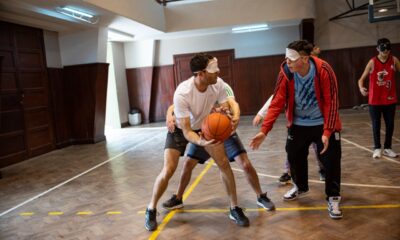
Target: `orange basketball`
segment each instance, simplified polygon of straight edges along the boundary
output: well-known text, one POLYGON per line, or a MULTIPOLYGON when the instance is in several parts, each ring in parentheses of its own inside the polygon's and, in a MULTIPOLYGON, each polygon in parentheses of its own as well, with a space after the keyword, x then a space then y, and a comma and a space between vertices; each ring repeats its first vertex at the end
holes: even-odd
POLYGON ((203 120, 201 130, 205 139, 209 140, 214 139, 218 141, 225 141, 231 135, 232 131, 232 127, 230 118, 226 115, 222 113, 211 113, 203 120))

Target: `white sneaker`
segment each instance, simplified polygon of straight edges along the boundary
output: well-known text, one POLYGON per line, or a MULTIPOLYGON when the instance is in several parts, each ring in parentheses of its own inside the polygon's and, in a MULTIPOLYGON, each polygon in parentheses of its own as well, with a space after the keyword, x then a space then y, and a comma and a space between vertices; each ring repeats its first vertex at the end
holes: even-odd
POLYGON ((298 190, 297 186, 295 184, 292 189, 291 189, 283 196, 283 200, 287 201, 291 201, 304 196, 308 194, 309 192, 309 190, 305 191, 302 191, 298 190))
POLYGON ((374 158, 380 158, 382 154, 381 149, 375 149, 372 156, 374 158))
POLYGON ((341 197, 339 196, 335 196, 337 197, 329 197, 328 202, 328 210, 329 214, 332 219, 339 219, 343 217, 342 210, 341 212, 340 205, 341 197))
POLYGON ((396 153, 391 149, 384 149, 383 151, 383 155, 393 158, 399 157, 398 156, 398 154, 396 153))

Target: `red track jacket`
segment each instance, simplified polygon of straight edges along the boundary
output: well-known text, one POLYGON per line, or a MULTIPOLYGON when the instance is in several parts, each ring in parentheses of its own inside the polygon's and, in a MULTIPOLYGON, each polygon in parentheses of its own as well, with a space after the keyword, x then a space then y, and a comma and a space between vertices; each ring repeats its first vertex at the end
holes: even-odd
MULTIPOLYGON (((339 106, 337 82, 335 74, 328 63, 316 57, 310 56, 310 61, 314 62, 316 69, 316 74, 314 80, 315 92, 319 107, 324 119, 324 130, 323 135, 329 138, 334 131, 340 131, 342 127, 338 111, 339 106)), ((266 136, 272 128, 274 123, 285 106, 285 111, 288 122, 287 127, 290 127, 293 123, 293 116, 295 104, 294 99, 295 94, 294 85, 294 74, 290 72, 285 61, 281 64, 281 68, 274 92, 274 96, 270 106, 262 124, 261 130, 266 136)))

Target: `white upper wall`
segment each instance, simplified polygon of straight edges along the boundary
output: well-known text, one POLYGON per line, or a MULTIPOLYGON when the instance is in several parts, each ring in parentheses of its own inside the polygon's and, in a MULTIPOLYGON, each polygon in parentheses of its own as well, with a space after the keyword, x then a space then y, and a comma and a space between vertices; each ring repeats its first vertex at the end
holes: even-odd
POLYGON ((61 54, 62 66, 82 64, 93 63, 105 63, 107 50, 106 46, 107 42, 107 32, 103 27, 98 29, 92 29, 69 33, 63 33, 59 35, 59 39, 61 54))
MULTIPOLYGON (((346 48, 375 45, 378 39, 384 37, 389 38, 392 43, 400 42, 400 20, 372 23, 368 23, 368 15, 356 16, 333 21, 329 21, 328 19, 350 10, 344 0, 330 0, 328 1, 316 1, 316 12, 317 14, 315 22, 315 43, 319 45, 322 50, 329 49, 337 49, 346 48)), ((355 1, 357 6, 360 5, 359 1, 355 1)))
POLYGON ((59 44, 58 38, 58 34, 57 32, 49 31, 43 31, 44 37, 45 52, 46 58, 47 67, 52 68, 60 68, 62 67, 61 60, 59 44))
POLYGON ((154 66, 155 46, 155 40, 143 40, 145 41, 141 41, 126 43, 124 45, 125 56, 125 60, 126 68, 134 68, 141 67, 154 66))
MULTIPOLYGON (((235 34, 229 33, 210 35, 198 37, 184 38, 178 39, 160 40, 158 44, 156 60, 155 65, 159 66, 164 65, 169 65, 173 64, 173 55, 177 54, 190 53, 228 49, 235 49, 235 58, 241 58, 261 56, 283 54, 289 42, 299 39, 299 31, 298 26, 290 26, 292 27, 287 27, 272 29, 265 31, 235 34)), ((130 64, 131 67, 136 65, 134 64, 130 64)))
POLYGON ((128 122, 128 117, 129 107, 129 102, 127 82, 125 70, 125 63, 124 48, 123 43, 111 43, 112 50, 113 56, 109 56, 113 58, 115 74, 116 86, 118 101, 120 121, 123 123, 128 122))
POLYGON ((282 22, 291 21, 295 19, 299 20, 309 18, 315 18, 315 0, 227 0, 216 0, 212 1, 202 2, 195 4, 187 4, 168 6, 165 9, 166 28, 167 32, 182 31, 191 29, 212 28, 224 26, 249 24, 263 22, 282 22))

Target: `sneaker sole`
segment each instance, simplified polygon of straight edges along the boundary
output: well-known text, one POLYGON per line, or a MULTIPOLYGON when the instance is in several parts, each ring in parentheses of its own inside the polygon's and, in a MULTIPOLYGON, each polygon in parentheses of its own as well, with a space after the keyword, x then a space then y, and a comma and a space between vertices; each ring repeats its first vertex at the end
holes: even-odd
POLYGON ((385 156, 392 158, 397 158, 398 156, 399 155, 393 156, 394 155, 382 154, 385 156))
POLYGON ((149 231, 155 231, 157 228, 157 226, 153 229, 148 228, 145 224, 145 227, 148 232, 149 231))
POLYGON ((284 197, 283 196, 283 200, 287 201, 291 201, 302 198, 308 195, 309 193, 309 191, 308 191, 306 192, 305 192, 301 194, 300 194, 294 198, 288 199, 284 197))
POLYGON ((234 218, 230 213, 229 218, 233 221, 239 226, 248 227, 249 225, 249 223, 245 224, 239 224, 235 218, 234 218))
POLYGON ((268 211, 270 211, 275 210, 275 206, 274 206, 270 208, 265 207, 263 204, 257 201, 257 205, 267 210, 268 211))
POLYGON ((184 207, 184 205, 182 204, 177 205, 172 207, 167 207, 163 206, 164 209, 169 210, 179 209, 184 207))
POLYGON ((336 220, 344 218, 343 217, 343 215, 340 216, 332 215, 329 213, 329 215, 332 219, 336 220))
POLYGON ((279 182, 281 186, 287 185, 291 183, 291 181, 284 182, 278 181, 279 182))

